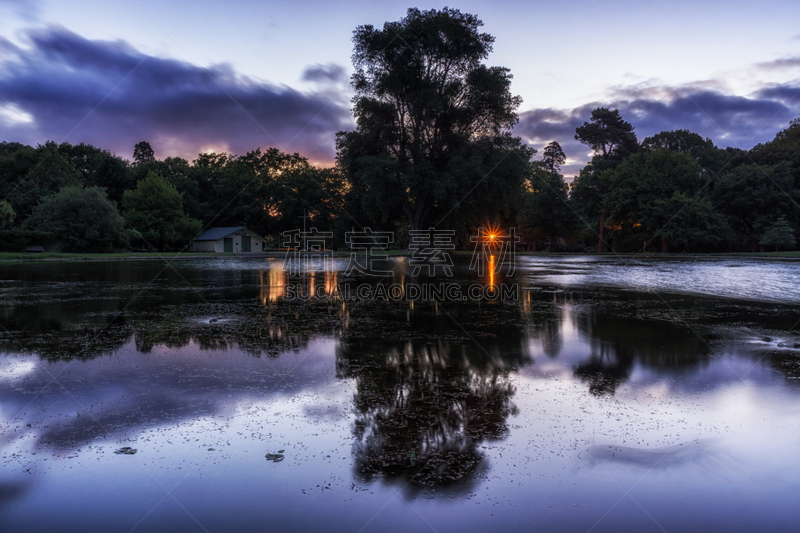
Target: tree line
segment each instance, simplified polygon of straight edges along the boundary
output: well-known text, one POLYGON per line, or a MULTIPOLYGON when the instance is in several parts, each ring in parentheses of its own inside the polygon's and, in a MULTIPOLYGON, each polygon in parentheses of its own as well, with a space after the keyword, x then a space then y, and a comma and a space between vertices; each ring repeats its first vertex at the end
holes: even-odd
POLYGON ((177 156, 157 160, 149 143, 141 142, 135 146, 133 161, 128 161, 105 150, 90 145, 49 142, 36 148, 15 143, 0 143, 0 199, 0 244, 5 251, 21 251, 26 245, 47 243, 49 249, 73 252, 103 252, 119 250, 182 250, 203 230, 212 227, 245 225, 263 235, 272 236, 274 245, 280 232, 298 227, 299 217, 308 211, 321 230, 335 227, 344 184, 335 169, 318 169, 298 154, 285 154, 276 149, 255 150, 239 156, 222 153, 203 153, 191 162, 177 156))
POLYGON ((593 111, 590 119, 576 130, 575 138, 592 148, 594 155, 572 183, 569 197, 581 221, 596 233, 597 249, 601 251, 701 251, 723 252, 774 249, 793 249, 800 216, 800 122, 797 118, 771 141, 746 150, 735 148, 719 148, 709 139, 687 130, 665 131, 638 142, 632 126, 622 118, 617 110, 598 108, 593 111))
POLYGON ((394 247, 406 247, 409 231, 430 228, 455 230, 455 245, 466 248, 479 228, 516 228, 530 249, 633 252, 671 251, 718 252, 794 249, 800 217, 800 121, 796 120, 771 141, 748 150, 716 147, 712 141, 688 130, 666 131, 639 141, 632 126, 615 109, 597 108, 575 132, 575 138, 592 149, 594 155, 569 185, 561 172, 567 157, 557 142, 548 143, 540 155, 513 133, 522 99, 511 94, 511 71, 485 64, 495 41, 476 16, 448 8, 428 11, 409 9, 406 17, 377 28, 367 24, 354 30, 353 112, 357 127, 336 135, 336 165, 320 169, 298 154, 288 154, 274 148, 241 154, 201 153, 192 162, 176 156, 158 160, 147 141, 136 144, 131 162, 91 145, 48 142, 36 147, 5 141, 0 147, 0 248, 14 252, 34 243, 65 251, 182 250, 205 228, 244 225, 268 238, 268 245, 279 246, 281 232, 302 227, 302 217, 310 217, 310 227, 333 233, 333 247, 345 248, 345 232, 367 229, 395 232, 394 247))

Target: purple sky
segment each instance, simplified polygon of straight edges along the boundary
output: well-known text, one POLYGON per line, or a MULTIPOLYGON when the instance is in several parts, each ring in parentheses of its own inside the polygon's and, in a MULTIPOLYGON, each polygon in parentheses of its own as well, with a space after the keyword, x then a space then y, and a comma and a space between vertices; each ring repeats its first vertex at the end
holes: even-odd
MULTIPOLYGON (((274 146, 304 155, 320 165, 333 162, 335 132, 353 127, 347 83, 351 73, 352 31, 359 24, 379 25, 402 17, 410 4, 395 2, 306 2, 291 4, 247 1, 185 0, 166 3, 149 0, 131 0, 127 2, 0 0, 0 140, 38 144, 48 140, 91 143, 129 158, 136 141, 149 140, 159 158, 177 154, 191 160, 202 150, 227 151, 240 154, 257 147, 274 146)), ((551 140, 559 140, 568 156, 565 173, 572 176, 588 159, 588 149, 573 140, 574 131, 597 105, 617 107, 634 126, 640 139, 663 130, 686 128, 712 138, 717 145, 747 148, 768 140, 800 113, 800 1, 742 2, 635 1, 609 2, 575 0, 562 2, 459 2, 446 4, 478 15, 485 23, 484 30, 496 37, 495 50, 487 63, 509 67, 515 79, 511 90, 524 98, 516 133, 538 149, 551 140)), ((430 1, 419 9, 442 8, 445 4, 430 1)))

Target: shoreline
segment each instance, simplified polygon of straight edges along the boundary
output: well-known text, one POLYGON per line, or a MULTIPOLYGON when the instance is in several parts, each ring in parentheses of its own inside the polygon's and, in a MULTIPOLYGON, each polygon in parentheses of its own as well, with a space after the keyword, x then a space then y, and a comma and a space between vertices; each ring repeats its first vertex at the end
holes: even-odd
MULTIPOLYGON (((288 252, 282 251, 240 254, 228 253, 180 253, 155 254, 147 252, 87 253, 62 253, 46 252, 42 253, 28 252, 0 252, 0 264, 47 262, 119 261, 161 261, 238 258, 251 259, 284 259, 288 252)), ((602 254, 594 253, 548 252, 517 252, 516 256, 531 257, 580 257, 648 259, 654 260, 664 259, 767 259, 789 261, 800 261, 800 250, 790 252, 750 252, 693 254, 671 253, 667 254, 657 253, 619 253, 607 252, 602 254)), ((410 251, 390 250, 385 252, 388 257, 408 257, 412 255, 410 251)), ((348 250, 325 252, 325 255, 336 257, 348 257, 352 252, 348 250)), ((454 251, 454 255, 462 256, 472 254, 472 251, 454 251)), ((307 255, 320 255, 320 253, 310 253, 307 255)))

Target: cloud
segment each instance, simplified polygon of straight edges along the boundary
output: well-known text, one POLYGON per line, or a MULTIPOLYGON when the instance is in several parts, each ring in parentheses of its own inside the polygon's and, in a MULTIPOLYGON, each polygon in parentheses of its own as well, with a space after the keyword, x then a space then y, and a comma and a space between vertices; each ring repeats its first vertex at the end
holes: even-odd
POLYGON ((800 87, 781 85, 766 87, 749 96, 730 95, 715 89, 715 82, 700 82, 695 84, 674 88, 666 86, 636 86, 616 88, 608 101, 591 103, 568 110, 536 109, 522 113, 515 133, 537 148, 553 140, 560 142, 569 160, 563 168, 566 175, 575 175, 589 159, 587 148, 574 139, 575 129, 589 119, 592 110, 597 107, 617 108, 625 120, 632 124, 640 141, 647 137, 666 130, 688 129, 710 138, 720 147, 732 146, 747 149, 758 143, 771 140, 777 131, 787 126, 790 120, 800 115, 800 87))
POLYGON ((776 85, 760 89, 757 94, 761 97, 780 101, 784 102, 788 105, 792 104, 797 107, 800 102, 800 83, 793 85, 776 85))
POLYGON ((346 71, 342 66, 335 64, 321 65, 323 64, 317 64, 306 68, 303 73, 302 80, 307 81, 326 83, 339 83, 347 79, 346 71))
MULTIPOLYGON (((90 143, 129 157, 136 142, 148 139, 159 157, 178 155, 190 158, 207 149, 244 153, 257 147, 275 146, 290 152, 299 152, 314 161, 331 162, 334 156, 335 132, 353 127, 347 102, 324 93, 303 93, 286 86, 279 86, 241 76, 225 64, 202 68, 179 60, 147 56, 123 41, 96 41, 86 39, 61 27, 27 32, 30 45, 26 50, 3 45, 0 66, 0 103, 20 110, 30 117, 29 121, 0 121, 0 134, 3 139, 35 144, 49 140, 90 143)), ((329 67, 327 72, 335 74, 335 70, 329 67)))
POLYGON ((792 57, 790 58, 783 58, 771 61, 758 63, 756 66, 761 69, 766 70, 774 70, 794 68, 800 68, 800 57, 792 57))

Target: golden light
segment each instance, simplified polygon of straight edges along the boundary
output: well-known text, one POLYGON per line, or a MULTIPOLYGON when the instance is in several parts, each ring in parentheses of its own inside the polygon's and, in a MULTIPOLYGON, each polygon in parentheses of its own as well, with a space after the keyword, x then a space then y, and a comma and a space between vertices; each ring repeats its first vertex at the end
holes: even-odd
POLYGON ((496 225, 488 225, 483 235, 484 242, 494 246, 498 244, 501 232, 501 228, 496 225))

